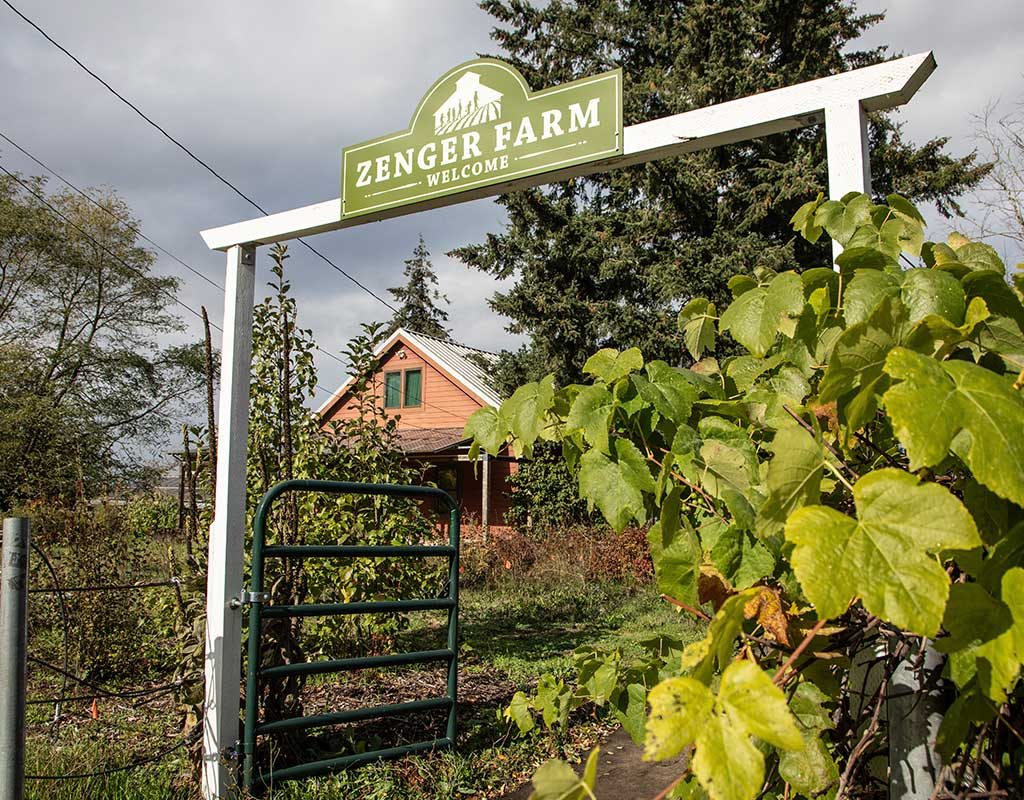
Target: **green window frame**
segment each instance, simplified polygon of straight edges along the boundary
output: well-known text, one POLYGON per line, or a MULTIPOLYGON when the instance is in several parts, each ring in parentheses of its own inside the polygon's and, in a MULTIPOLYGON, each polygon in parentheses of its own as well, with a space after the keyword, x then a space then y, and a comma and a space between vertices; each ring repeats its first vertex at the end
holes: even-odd
POLYGON ((385 408, 397 408, 401 406, 401 396, 402 372, 387 372, 384 377, 384 401, 385 408))
POLYGON ((404 374, 404 392, 403 405, 406 407, 417 407, 421 405, 422 399, 422 369, 414 369, 406 370, 404 374))

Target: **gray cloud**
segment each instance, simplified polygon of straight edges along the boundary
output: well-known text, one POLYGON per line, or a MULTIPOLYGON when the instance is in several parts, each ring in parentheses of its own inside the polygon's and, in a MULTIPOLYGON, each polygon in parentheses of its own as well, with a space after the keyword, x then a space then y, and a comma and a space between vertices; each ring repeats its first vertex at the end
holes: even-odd
MULTIPOLYGON (((318 1, 298 3, 234 0, 145 3, 109 0, 75 3, 64 0, 20 0, 22 10, 227 177, 273 212, 338 196, 340 148, 405 126, 424 90, 448 68, 494 47, 488 38, 492 20, 467 0, 318 1)), ((0 6, 0 84, 5 95, 1 129, 80 186, 115 186, 137 213, 148 235, 211 277, 223 280, 223 255, 205 250, 197 231, 257 215, 255 211, 159 135, 8 10, 0 6)), ((1019 2, 988 0, 969 4, 923 0, 889 3, 888 19, 868 34, 865 44, 885 43, 906 54, 934 48, 940 67, 901 116, 912 139, 919 142, 936 135, 950 135, 953 152, 971 150, 971 116, 995 98, 1018 98, 1022 63, 1014 41, 1024 27, 1024 10, 1019 2)), ((517 345, 485 303, 499 284, 443 256, 451 247, 475 241, 504 224, 502 210, 490 201, 479 201, 318 237, 315 245, 380 295, 401 281, 402 265, 422 232, 434 257, 457 339, 491 350, 517 345)), ((313 327, 322 347, 335 352, 366 320, 386 318, 389 311, 297 245, 290 263, 303 326, 313 327)), ((182 276, 181 298, 192 305, 207 304, 215 321, 221 315, 221 295, 161 255, 159 269, 182 276)), ((322 391, 331 391, 344 375, 340 364, 320 356, 322 391)), ((4 165, 30 174, 39 170, 6 146, 1 152, 4 165)), ((861 2, 863 11, 881 10, 883 2, 861 2)))

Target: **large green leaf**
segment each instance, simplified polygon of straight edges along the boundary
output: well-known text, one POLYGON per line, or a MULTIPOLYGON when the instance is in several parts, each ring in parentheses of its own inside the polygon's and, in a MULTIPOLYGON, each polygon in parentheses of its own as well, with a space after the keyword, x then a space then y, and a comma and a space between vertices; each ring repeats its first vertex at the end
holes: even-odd
POLYGON ((1016 682, 1024 659, 1024 569, 1014 566, 1003 575, 1001 583, 1001 600, 994 598, 977 583, 956 584, 952 588, 943 624, 950 636, 937 642, 938 649, 949 654, 950 673, 959 688, 964 688, 974 678, 984 694, 998 704, 1005 702, 1008 692, 1016 682))
POLYGON ((830 200, 823 203, 816 209, 814 224, 823 227, 833 239, 837 241, 843 246, 847 245, 858 228, 870 222, 871 200, 865 195, 851 193, 843 197, 840 201, 830 200))
POLYGON ((694 774, 713 800, 752 800, 759 793, 764 776, 764 757, 754 744, 753 737, 785 750, 804 748, 804 741, 787 707, 783 693, 759 667, 751 661, 741 660, 732 663, 724 670, 717 695, 701 682, 689 677, 670 678, 654 687, 648 696, 651 707, 646 734, 645 758, 661 760, 675 756, 690 744, 696 744, 692 762, 694 774))
POLYGON ((609 431, 616 402, 607 387, 601 384, 582 387, 571 404, 565 427, 568 431, 581 430, 589 445, 604 452, 609 452, 609 431))
POLYGON ((663 361, 657 360, 648 363, 645 367, 650 387, 644 397, 656 407, 660 414, 678 424, 685 422, 689 418, 692 407, 698 396, 698 386, 692 381, 691 373, 672 366, 663 361))
POLYGON ((731 526, 718 537, 711 551, 711 560, 715 567, 728 579, 735 589, 745 589, 765 577, 771 577, 775 568, 775 559, 771 552, 761 543, 755 540, 745 531, 731 526))
POLYGON ((758 511, 755 530, 760 538, 781 533, 787 518, 794 510, 805 505, 817 503, 820 496, 820 486, 824 465, 824 453, 822 444, 813 436, 794 423, 785 426, 776 433, 772 446, 774 456, 769 465, 767 477, 768 496, 758 511))
POLYGON ((868 611, 900 627, 925 636, 934 636, 940 627, 949 591, 949 577, 935 556, 944 549, 969 549, 981 544, 973 519, 957 498, 937 484, 921 484, 914 475, 895 469, 881 469, 867 474, 855 483, 853 494, 858 517, 854 519, 823 505, 800 508, 790 516, 785 528, 785 537, 796 545, 790 560, 802 588, 823 619, 841 615, 853 598, 859 596, 868 611))
POLYGON ((947 272, 929 269, 909 269, 904 275, 900 291, 901 299, 908 310, 909 320, 912 323, 930 314, 934 314, 944 318, 955 326, 963 323, 966 306, 966 297, 960 281, 947 272))
POLYGON ((586 499, 590 508, 597 507, 614 530, 620 530, 631 520, 645 522, 644 491, 655 492, 655 482, 641 454, 631 442, 621 439, 616 441, 614 458, 596 449, 589 450, 581 456, 578 480, 581 497, 586 499))
POLYGON ((588 358, 583 368, 584 372, 610 384, 625 376, 642 368, 643 364, 643 358, 639 349, 634 347, 622 352, 609 348, 602 349, 588 358))
POLYGON ((586 800, 594 796, 593 790, 596 784, 596 780, 600 748, 592 750, 587 760, 582 777, 577 775, 570 765, 560 760, 549 760, 537 769, 531 780, 534 790, 530 796, 530 800, 586 800))
POLYGON ((999 495, 1024 506, 1024 398, 1010 386, 1010 381, 985 368, 962 361, 939 362, 903 348, 896 348, 888 357, 885 368, 889 375, 900 381, 885 393, 884 402, 898 437, 906 449, 912 469, 939 464, 950 450, 963 460, 978 481, 999 495))
POLYGON ((843 292, 843 311, 847 325, 853 325, 866 321, 881 301, 887 297, 899 296, 900 282, 897 277, 887 272, 873 269, 863 269, 856 271, 843 292))
POLYGON ((804 733, 805 748, 798 750, 788 750, 781 753, 779 764, 779 773, 783 780, 790 784, 796 792, 810 797, 819 794, 839 781, 839 772, 836 764, 824 743, 816 734, 804 733))
POLYGON ((499 414, 505 419, 523 454, 528 458, 532 456, 532 447, 545 426, 548 412, 551 408, 554 400, 554 375, 548 375, 540 381, 526 384, 520 387, 502 404, 499 414))
POLYGON ((884 371, 885 359, 893 347, 897 344, 906 313, 902 303, 896 298, 886 297, 880 302, 867 321, 850 326, 840 335, 833 348, 828 367, 819 387, 819 400, 823 403, 837 401, 839 415, 846 428, 848 436, 863 426, 874 417, 879 399, 888 386, 889 379, 884 371))
POLYGON ((490 406, 486 406, 474 412, 468 419, 464 428, 463 436, 474 438, 473 448, 481 447, 493 456, 497 455, 509 436, 509 428, 506 420, 498 414, 497 410, 490 406))
POLYGON ((735 339, 757 357, 763 357, 774 342, 781 326, 791 336, 795 325, 795 319, 804 307, 803 287, 799 275, 794 272, 785 272, 773 278, 767 286, 759 286, 743 293, 733 301, 721 316, 720 329, 729 331, 735 339))
POLYGON ((678 486, 673 488, 663 502, 660 519, 649 529, 647 534, 659 592, 691 605, 698 604, 698 589, 699 571, 702 560, 701 547, 693 531, 680 525, 680 500, 682 489, 678 486))

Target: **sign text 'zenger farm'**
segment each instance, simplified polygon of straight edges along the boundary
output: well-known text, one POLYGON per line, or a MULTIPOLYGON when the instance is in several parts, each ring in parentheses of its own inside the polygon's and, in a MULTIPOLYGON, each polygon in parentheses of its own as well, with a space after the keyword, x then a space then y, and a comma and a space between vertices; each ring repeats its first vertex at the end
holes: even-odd
POLYGON ((532 93, 519 71, 495 59, 480 59, 457 66, 437 81, 422 99, 407 130, 346 148, 342 157, 342 219, 622 154, 621 69, 532 93))

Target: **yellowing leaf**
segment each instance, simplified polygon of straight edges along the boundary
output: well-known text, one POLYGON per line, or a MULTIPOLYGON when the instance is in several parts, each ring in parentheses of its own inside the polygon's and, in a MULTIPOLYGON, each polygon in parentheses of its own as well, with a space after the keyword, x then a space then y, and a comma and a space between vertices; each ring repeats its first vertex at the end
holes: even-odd
POLYGON ((692 766, 697 779, 713 800, 753 800, 760 791, 764 776, 764 757, 751 739, 755 737, 782 749, 803 749, 804 741, 788 708, 783 693, 755 663, 745 660, 732 663, 724 670, 717 697, 701 682, 688 677, 671 678, 655 686, 648 697, 651 707, 645 743, 645 758, 661 760, 675 756, 690 744, 695 744, 692 766))
POLYGON ((900 627, 925 636, 934 636, 940 627, 949 591, 949 577, 934 555, 944 549, 969 549, 981 544, 973 519, 957 498, 937 484, 920 484, 914 475, 894 469, 879 469, 859 479, 854 487, 853 495, 858 517, 854 519, 820 504, 799 509, 786 521, 785 536, 796 545, 790 561, 803 590, 822 618, 839 616, 856 595, 862 598, 866 610, 900 627))
POLYGON ((710 689, 697 680, 686 677, 668 678, 656 685, 647 696, 650 707, 645 737, 645 759, 664 760, 674 757, 698 738, 713 707, 714 697, 710 689))

